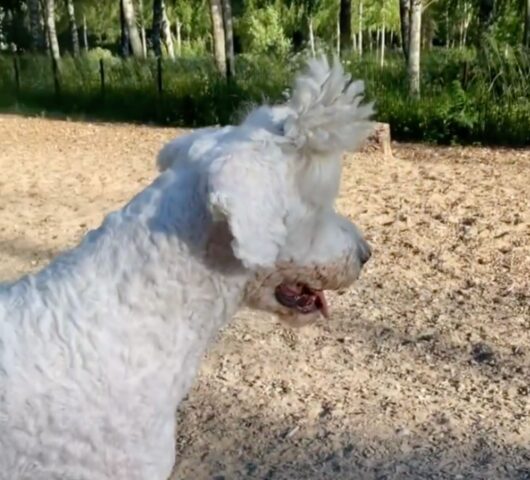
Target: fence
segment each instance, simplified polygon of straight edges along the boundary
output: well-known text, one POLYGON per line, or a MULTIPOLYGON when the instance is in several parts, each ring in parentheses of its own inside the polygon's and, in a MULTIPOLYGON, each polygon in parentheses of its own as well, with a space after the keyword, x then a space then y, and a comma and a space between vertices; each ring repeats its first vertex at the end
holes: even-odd
MULTIPOLYGON (((280 61, 269 56, 238 56, 237 77, 229 82, 219 76, 210 57, 179 58, 175 61, 162 59, 126 60, 110 56, 101 58, 90 52, 82 57, 64 57, 59 65, 54 65, 49 58, 26 55, 15 57, 0 54, 0 107, 59 112, 70 115, 94 116, 102 119, 147 122, 189 127, 238 122, 251 105, 264 102, 273 103, 284 98, 284 92, 290 85, 299 59, 280 61)), ((457 58, 444 52, 434 52, 424 58, 422 74, 422 98, 417 102, 406 95, 406 69, 401 57, 389 58, 383 69, 369 57, 345 62, 353 77, 365 79, 368 98, 376 101, 377 120, 391 124, 394 139, 425 140, 439 142, 481 142, 518 145, 530 145, 530 98, 528 94, 528 80, 530 72, 530 58, 523 52, 512 61, 502 59, 491 65, 484 65, 475 59, 457 58)))
MULTIPOLYGON (((208 58, 184 58, 174 61, 158 58, 137 60, 112 57, 99 58, 92 55, 77 57, 66 56, 58 63, 45 56, 22 55, 10 56, 0 54, 0 107, 15 108, 43 111, 56 111, 71 115, 91 115, 111 120, 124 120, 170 124, 178 126, 193 127, 231 122, 242 103, 255 95, 254 91, 243 91, 242 83, 228 82, 217 74, 214 63, 208 58)), ((266 84, 247 83, 259 94, 268 89, 266 84)))
MULTIPOLYGON (((50 70, 53 78, 54 92, 58 98, 61 94, 61 70, 59 65, 53 57, 50 62, 51 68, 50 70)), ((14 55, 13 58, 13 70, 15 89, 15 95, 18 101, 21 93, 21 76, 20 61, 18 56, 14 55)), ((156 63, 156 90, 159 96, 162 96, 163 92, 163 64, 162 59, 158 56, 156 63)), ((99 70, 100 88, 101 96, 104 97, 106 90, 106 85, 105 62, 103 58, 99 58, 99 70)))

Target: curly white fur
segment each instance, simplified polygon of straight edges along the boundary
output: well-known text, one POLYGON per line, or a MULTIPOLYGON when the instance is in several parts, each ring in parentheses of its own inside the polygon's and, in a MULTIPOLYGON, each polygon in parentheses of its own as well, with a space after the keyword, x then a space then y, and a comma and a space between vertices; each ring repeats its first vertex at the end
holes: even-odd
POLYGON ((303 324, 316 316, 290 310, 276 302, 273 289, 282 281, 301 281, 320 289, 347 287, 358 275, 369 250, 357 228, 332 210, 340 175, 340 156, 344 148, 356 147, 366 134, 370 107, 359 107, 361 84, 350 84, 338 62, 330 68, 325 58, 311 63, 308 72, 299 77, 291 99, 286 105, 259 108, 241 126, 203 129, 169 143, 159 154, 160 176, 121 210, 109 215, 100 228, 89 233, 76 248, 60 256, 41 272, 0 287, 0 480, 166 480, 174 462, 175 409, 189 389, 206 348, 218 332, 244 304, 276 313, 291 324, 303 324))

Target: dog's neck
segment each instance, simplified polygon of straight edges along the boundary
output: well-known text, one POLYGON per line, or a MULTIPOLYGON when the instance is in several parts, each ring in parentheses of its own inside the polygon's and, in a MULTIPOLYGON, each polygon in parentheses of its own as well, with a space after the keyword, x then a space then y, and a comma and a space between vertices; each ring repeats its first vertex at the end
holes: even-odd
MULTIPOLYGON (((219 246, 214 242, 193 245, 169 231, 154 227, 156 223, 145 222, 140 214, 121 212, 110 215, 99 230, 89 233, 79 247, 59 257, 41 272, 26 277, 11 285, 0 288, 0 338, 9 342, 13 351, 27 351, 32 353, 15 359, 0 355, 0 382, 18 377, 19 372, 35 372, 35 391, 30 394, 33 404, 47 412, 48 421, 60 425, 64 424, 95 448, 101 444, 101 432, 105 432, 105 450, 112 458, 126 451, 138 452, 124 464, 124 472, 144 472, 147 478, 167 478, 174 459, 174 412, 192 385, 205 351, 221 328, 233 317, 241 301, 247 274, 236 269, 226 274, 209 266, 219 246), (69 394, 58 403, 47 404, 46 396, 63 387, 69 394), (39 381, 41 377, 47 379, 42 388, 39 381)), ((86 467, 97 471, 107 466, 91 463, 88 457, 86 467)), ((20 392, 13 388, 10 395, 16 400, 20 392)))
POLYGON ((142 389, 167 390, 167 399, 176 405, 181 399, 172 396, 187 391, 206 348, 218 332, 235 314, 242 301, 248 273, 229 254, 229 236, 224 225, 210 224, 206 213, 200 209, 179 211, 183 204, 158 193, 150 187, 123 209, 108 216, 100 228, 88 233, 79 247, 58 257, 45 269, 8 287, 17 291, 11 298, 19 298, 24 308, 13 308, 14 322, 27 321, 35 326, 25 332, 36 337, 29 342, 46 342, 46 351, 35 357, 61 363, 52 367, 67 368, 79 357, 108 370, 101 380, 123 378, 122 386, 109 384, 108 388, 129 388, 127 376, 142 380, 142 389), (154 197, 151 203, 146 201, 146 196, 154 197), (65 345, 76 345, 73 349, 64 348, 65 345))

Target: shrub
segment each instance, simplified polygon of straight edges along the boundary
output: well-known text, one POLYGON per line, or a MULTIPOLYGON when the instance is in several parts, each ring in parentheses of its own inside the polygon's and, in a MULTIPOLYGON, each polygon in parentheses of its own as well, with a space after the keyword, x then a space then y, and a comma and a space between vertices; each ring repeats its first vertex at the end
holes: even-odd
MULTIPOLYGON (((12 56, 0 56, 0 107, 9 108, 18 105, 27 108, 61 111, 68 114, 86 114, 111 119, 152 122, 192 127, 238 121, 255 103, 274 103, 283 99, 295 72, 304 60, 305 54, 285 56, 283 60, 260 54, 240 54, 236 60, 237 77, 228 83, 217 74, 213 61, 209 56, 183 56, 174 61, 163 60, 163 93, 157 91, 157 61, 153 58, 141 60, 123 60, 102 49, 98 49, 78 58, 68 57, 62 58, 59 79, 60 91, 56 92, 49 58, 40 56, 19 56, 18 61, 22 88, 16 96, 12 56), (105 73, 105 89, 101 85, 99 67, 100 58, 103 62, 105 73)), ((376 101, 377 119, 391 124, 393 136, 398 139, 427 141, 440 143, 471 142, 522 145, 530 145, 530 97, 527 80, 530 76, 530 59, 528 53, 517 49, 500 48, 492 42, 481 53, 470 50, 455 51, 435 50, 424 56, 422 67, 422 98, 414 101, 407 94, 407 79, 405 66, 400 52, 389 52, 385 66, 381 68, 376 57, 369 54, 360 59, 355 56, 345 59, 345 65, 353 77, 365 80, 367 97, 376 101)))

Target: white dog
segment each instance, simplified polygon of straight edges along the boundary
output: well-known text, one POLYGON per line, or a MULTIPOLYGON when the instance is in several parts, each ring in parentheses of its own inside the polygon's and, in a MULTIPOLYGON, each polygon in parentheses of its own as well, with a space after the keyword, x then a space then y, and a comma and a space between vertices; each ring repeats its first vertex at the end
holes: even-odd
POLYGON ((294 325, 304 324, 329 313, 323 290, 347 287, 356 279, 371 251, 355 226, 333 210, 341 171, 341 152, 357 148, 370 131, 371 105, 360 106, 363 89, 362 82, 351 83, 337 61, 331 67, 324 58, 309 62, 308 70, 297 77, 290 100, 281 106, 257 108, 240 126, 202 129, 169 143, 159 154, 160 176, 120 211, 110 214, 99 229, 89 232, 79 246, 57 258, 41 272, 0 287, 0 480, 167 480, 174 462, 175 410, 190 387, 207 346, 242 305, 273 312, 294 325))

